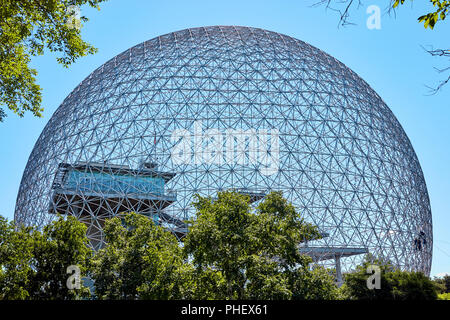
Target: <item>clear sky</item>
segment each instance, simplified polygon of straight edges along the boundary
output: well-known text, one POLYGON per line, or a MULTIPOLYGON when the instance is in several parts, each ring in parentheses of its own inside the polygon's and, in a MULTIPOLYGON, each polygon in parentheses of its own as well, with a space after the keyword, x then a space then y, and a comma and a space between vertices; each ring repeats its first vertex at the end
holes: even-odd
POLYGON ((396 17, 381 16, 381 30, 369 30, 366 26, 366 19, 370 16, 365 12, 368 5, 379 4, 383 12, 388 1, 365 1, 367 5, 352 13, 351 19, 357 25, 338 28, 338 15, 321 7, 311 8, 319 0, 263 0, 189 1, 109 0, 100 11, 82 7, 82 13, 91 19, 83 28, 83 37, 99 49, 98 54, 80 59, 67 70, 56 63, 55 56, 50 54, 33 59, 33 66, 39 71, 38 82, 43 88, 44 119, 35 118, 28 114, 22 120, 9 112, 5 122, 0 124, 0 215, 13 219, 15 202, 21 178, 29 155, 41 131, 53 113, 67 95, 87 76, 96 68, 114 56, 134 45, 159 35, 191 27, 215 25, 237 25, 258 27, 288 35, 310 43, 340 60, 366 80, 390 107, 408 135, 417 154, 424 173, 430 196, 433 216, 434 242, 432 276, 450 271, 450 198, 449 189, 450 175, 449 164, 450 152, 448 147, 450 140, 450 83, 437 95, 428 95, 427 85, 436 85, 439 78, 444 77, 436 72, 434 67, 444 67, 449 61, 429 56, 421 46, 449 47, 450 21, 438 24, 434 31, 426 30, 415 19, 431 7, 427 1, 414 1, 414 6, 407 6, 398 11, 396 17))

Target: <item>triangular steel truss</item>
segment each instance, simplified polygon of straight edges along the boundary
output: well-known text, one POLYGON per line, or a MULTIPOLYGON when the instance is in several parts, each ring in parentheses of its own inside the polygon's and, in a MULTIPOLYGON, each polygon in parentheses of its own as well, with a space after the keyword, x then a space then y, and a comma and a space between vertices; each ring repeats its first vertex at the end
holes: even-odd
MULTIPOLYGON (((176 201, 162 210, 165 214, 182 221, 192 216, 193 208, 191 204, 194 194, 213 196, 219 191, 228 189, 259 190, 265 194, 272 190, 281 190, 303 215, 329 235, 310 246, 337 248, 364 248, 377 257, 387 259, 402 269, 430 272, 432 253, 432 218, 427 190, 421 168, 410 141, 398 121, 385 103, 358 75, 337 60, 311 45, 284 35, 255 28, 228 26, 216 26, 189 29, 161 36, 135 46, 113 58, 90 74, 64 101, 51 118, 35 145, 24 172, 17 200, 15 215, 16 223, 43 226, 56 217, 48 212, 59 205, 52 186, 61 164, 100 163, 138 169, 144 163, 157 163, 160 172, 171 172, 176 175, 166 183, 165 188, 176 191, 176 201), (221 163, 173 163, 171 153, 177 142, 172 139, 173 131, 183 129, 191 132, 199 120, 205 131, 212 128, 222 133, 228 130, 279 130, 279 166, 275 174, 261 174, 261 164, 235 161, 221 163)), ((103 223, 96 220, 95 207, 111 206, 108 215, 115 215, 122 206, 133 208, 126 192, 115 207, 107 202, 100 205, 83 190, 62 196, 69 201, 71 215, 89 206, 92 215, 78 218, 86 221, 94 234, 101 229, 103 223)), ((361 254, 342 258, 343 272, 362 260, 361 254)))

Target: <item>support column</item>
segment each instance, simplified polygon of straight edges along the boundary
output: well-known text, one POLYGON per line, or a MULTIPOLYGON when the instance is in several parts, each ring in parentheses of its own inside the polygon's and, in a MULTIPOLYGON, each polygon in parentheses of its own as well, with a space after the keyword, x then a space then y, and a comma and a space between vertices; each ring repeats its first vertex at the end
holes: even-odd
POLYGON ((336 271, 337 283, 338 287, 341 287, 343 283, 341 268, 340 258, 341 257, 336 255, 335 258, 335 265, 336 271))

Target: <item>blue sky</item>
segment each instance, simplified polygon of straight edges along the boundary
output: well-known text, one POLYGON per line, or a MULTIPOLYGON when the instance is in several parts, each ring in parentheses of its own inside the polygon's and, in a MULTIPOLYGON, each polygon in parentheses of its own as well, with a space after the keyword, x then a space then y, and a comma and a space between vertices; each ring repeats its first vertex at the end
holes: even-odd
POLYGON ((38 82, 43 88, 44 119, 35 118, 28 114, 22 120, 8 111, 8 117, 0 126, 0 180, 0 214, 12 220, 19 183, 29 155, 39 135, 49 118, 67 95, 87 76, 96 68, 114 56, 134 45, 162 34, 191 27, 214 25, 238 25, 258 27, 288 35, 307 42, 334 56, 365 79, 390 107, 399 120, 410 139, 421 163, 430 196, 433 216, 434 240, 432 275, 450 272, 450 216, 449 191, 450 175, 449 164, 450 152, 448 146, 450 139, 450 84, 437 95, 428 95, 426 85, 436 85, 440 76, 433 67, 443 67, 447 61, 429 56, 421 46, 449 47, 450 21, 439 24, 433 31, 425 30, 415 19, 431 7, 427 1, 415 1, 413 6, 404 6, 394 18, 384 14, 381 19, 381 30, 369 30, 366 26, 366 6, 379 3, 382 10, 388 1, 366 1, 366 5, 353 13, 351 19, 357 25, 338 28, 338 15, 321 7, 315 8, 310 7, 318 0, 276 0, 178 1, 111 0, 102 5, 102 11, 82 7, 82 13, 91 19, 83 28, 83 37, 99 49, 98 54, 78 60, 76 64, 66 69, 56 63, 54 55, 50 54, 33 59, 33 66, 39 71, 38 82))

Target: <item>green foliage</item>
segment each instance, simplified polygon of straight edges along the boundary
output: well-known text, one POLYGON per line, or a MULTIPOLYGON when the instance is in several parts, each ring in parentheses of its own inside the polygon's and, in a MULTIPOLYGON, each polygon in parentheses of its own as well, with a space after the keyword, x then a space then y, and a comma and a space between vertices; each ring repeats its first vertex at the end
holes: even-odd
POLYGON ((435 284, 439 293, 450 293, 450 275, 446 275, 440 278, 436 277, 435 277, 433 281, 435 284))
POLYGON ((192 280, 183 274, 188 272, 183 265, 181 249, 174 235, 160 227, 155 225, 151 219, 139 214, 129 213, 108 220, 104 228, 107 245, 96 254, 92 262, 92 271, 91 276, 95 283, 95 295, 100 299, 174 299, 182 297, 183 292, 182 285, 184 281, 192 280))
POLYGON ((368 255, 362 265, 358 266, 354 272, 346 274, 344 278, 344 283, 342 290, 345 297, 349 299, 372 300, 437 300, 437 291, 433 281, 420 272, 410 272, 397 270, 388 262, 375 259, 372 256, 368 255), (367 284, 367 280, 370 275, 366 272, 369 265, 376 265, 380 267, 381 275, 381 284, 380 289, 368 289, 367 284))
POLYGON ((423 22, 425 28, 430 27, 428 28, 433 29, 436 23, 440 20, 444 21, 450 9, 450 1, 432 0, 431 1, 436 10, 433 12, 428 13, 419 17, 418 20, 419 22, 423 22))
POLYGON ((4 218, 0 217, 0 299, 77 299, 89 296, 89 290, 83 286, 79 289, 68 290, 66 283, 68 278, 67 269, 70 265, 77 265, 80 269, 82 274, 86 272, 88 263, 91 253, 86 236, 86 227, 74 217, 59 218, 45 227, 42 232, 32 228, 20 227, 16 230, 12 222, 8 223, 4 218))
POLYGON ((173 234, 154 224, 153 220, 140 214, 130 213, 109 219, 103 228, 107 245, 92 257, 85 234, 87 228, 73 217, 61 218, 45 227, 42 232, 29 228, 14 230, 14 225, 3 220, 0 226, 1 243, 0 252, 2 266, 0 275, 2 299, 64 299, 89 298, 88 289, 67 290, 66 266, 75 264, 80 267, 82 275, 87 275, 94 281, 95 291, 94 297, 100 299, 312 299, 332 299, 338 296, 333 277, 322 268, 309 270, 310 258, 299 254, 297 245, 306 240, 320 237, 315 227, 304 222, 293 206, 284 199, 280 193, 271 193, 254 211, 249 204, 249 198, 233 192, 220 192, 216 201, 198 196, 195 205, 198 211, 184 245, 180 244, 173 234))
MULTIPOLYGON (((2 0, 0 12, 0 105, 4 105, 18 115, 23 116, 26 111, 31 111, 35 116, 42 117, 41 96, 41 88, 36 82, 37 71, 29 66, 32 56, 42 55, 46 49, 61 54, 57 58, 57 62, 67 67, 81 56, 95 53, 97 49, 81 39, 81 29, 74 27, 74 17, 70 6, 80 6, 85 4, 98 8, 98 4, 106 0, 42 0, 38 1, 30 0, 2 0)), ((0 122, 6 114, 0 107, 0 122)), ((81 21, 87 21, 87 17, 81 17, 81 21)))
POLYGON ((440 293, 442 294, 438 294, 438 300, 450 300, 450 293, 440 293))
POLYGON ((223 292, 225 285, 225 281, 222 273, 207 267, 201 269, 197 269, 186 259, 178 274, 180 275, 179 280, 180 297, 183 299, 208 300, 217 299, 217 291, 223 292))
POLYGON ((445 288, 445 293, 450 293, 450 275, 445 275, 442 279, 443 284, 444 282, 445 288))
MULTIPOLYGON (((272 192, 254 209, 250 206, 248 197, 235 192, 219 192, 216 200, 198 196, 194 204, 197 210, 195 219, 191 221, 190 231, 181 245, 174 235, 143 215, 134 213, 122 214, 107 221, 104 228, 107 245, 94 254, 89 247, 86 235, 86 226, 73 217, 60 218, 44 227, 42 232, 35 229, 15 226, 0 216, 0 299, 75 299, 86 298, 109 299, 317 299, 407 300, 412 299, 433 300, 438 298, 437 292, 444 292, 450 277, 439 278, 432 281, 421 273, 396 270, 389 262, 378 260, 369 255, 364 262, 353 272, 345 275, 343 288, 338 289, 334 282, 334 277, 330 271, 321 267, 310 268, 311 258, 299 254, 298 245, 305 241, 321 237, 316 227, 305 222, 292 205, 278 192, 272 192), (87 287, 69 290, 67 286, 67 268, 71 265, 78 265, 82 276, 89 276, 95 283, 95 292, 92 297, 87 287), (381 268, 381 289, 367 289, 367 267, 372 264, 381 268)), ((441 293, 438 299, 449 299, 449 293, 441 293)))
POLYGON ((92 253, 86 234, 86 226, 71 215, 64 218, 60 216, 57 220, 45 226, 42 232, 34 232, 34 249, 32 263, 32 267, 35 271, 32 275, 30 283, 30 298, 34 299, 47 300, 53 299, 60 300, 85 298, 90 296, 89 289, 83 286, 79 289, 68 290, 66 282, 69 276, 67 269, 70 265, 75 265, 79 267, 82 275, 86 274, 92 253))
MULTIPOLYGON (((450 1, 444 0, 430 0, 434 7, 435 7, 435 11, 430 12, 423 15, 418 18, 418 22, 423 22, 425 28, 433 29, 436 24, 439 20, 444 21, 450 9, 450 1)), ((397 8, 399 4, 403 5, 405 2, 405 0, 395 0, 392 5, 393 8, 397 8)))
POLYGON ((292 293, 291 299, 300 300, 331 300, 342 299, 340 291, 336 286, 334 275, 329 272, 331 271, 318 266, 311 270, 305 268, 299 269, 289 275, 290 286, 292 293))
POLYGON ((311 298, 324 299, 337 297, 337 289, 329 275, 320 279, 319 274, 325 275, 325 271, 309 270, 310 258, 299 253, 298 246, 303 241, 320 237, 317 228, 305 222, 292 205, 285 200, 279 192, 271 192, 255 210, 250 209, 249 197, 235 192, 219 192, 216 200, 198 196, 194 204, 197 210, 196 217, 185 240, 185 254, 191 258, 197 272, 201 273, 205 270, 216 274, 216 277, 224 279, 209 298, 216 299, 307 299, 311 298))
POLYGON ((33 239, 32 230, 28 228, 20 228, 16 231, 13 222, 8 223, 6 219, 0 216, 0 300, 10 300, 25 299, 30 296, 28 289, 33 271, 31 267, 31 261, 33 257, 33 239))

